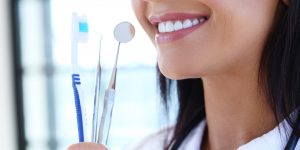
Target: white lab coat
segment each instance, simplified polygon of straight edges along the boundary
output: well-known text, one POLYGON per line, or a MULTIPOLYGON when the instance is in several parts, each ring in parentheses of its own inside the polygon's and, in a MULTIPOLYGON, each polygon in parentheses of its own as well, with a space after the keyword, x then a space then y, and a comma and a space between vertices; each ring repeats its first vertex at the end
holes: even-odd
MULTIPOLYGON (((283 124, 286 122, 284 121, 272 130, 263 135, 252 140, 244 145, 240 146, 237 150, 283 150, 286 144, 287 144, 288 139, 286 136, 286 132, 289 136, 292 130, 288 125, 284 128, 283 124)), ((132 145, 124 149, 128 150, 163 150, 164 140, 166 136, 166 134, 168 130, 172 130, 172 128, 168 129, 166 129, 159 132, 148 137, 142 141, 137 144, 132 145)), ((204 120, 194 129, 192 131, 186 138, 181 145, 182 146, 178 149, 181 150, 200 150, 200 143, 202 139, 206 125, 206 121, 204 120)), ((300 143, 299 141, 296 147, 296 150, 300 150, 300 143)))

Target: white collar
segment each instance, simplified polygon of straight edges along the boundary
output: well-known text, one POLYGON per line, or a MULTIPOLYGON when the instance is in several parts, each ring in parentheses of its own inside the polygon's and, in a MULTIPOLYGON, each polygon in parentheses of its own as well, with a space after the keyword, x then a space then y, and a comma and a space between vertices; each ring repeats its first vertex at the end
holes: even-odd
MULTIPOLYGON (((265 134, 259 137, 252 140, 244 145, 240 146, 237 150, 255 150, 259 149, 270 150, 280 150, 284 149, 284 148, 287 143, 288 138, 285 136, 290 134, 292 130, 285 120, 272 130, 265 134), (285 123, 286 124, 286 128, 284 128, 285 123)), ((206 122, 204 119, 195 129, 191 131, 191 132, 186 138, 183 142, 179 149, 180 150, 199 150, 200 146, 199 141, 201 142, 204 135, 205 130, 206 126, 206 122)), ((295 149, 300 149, 300 143, 298 143, 295 149)))

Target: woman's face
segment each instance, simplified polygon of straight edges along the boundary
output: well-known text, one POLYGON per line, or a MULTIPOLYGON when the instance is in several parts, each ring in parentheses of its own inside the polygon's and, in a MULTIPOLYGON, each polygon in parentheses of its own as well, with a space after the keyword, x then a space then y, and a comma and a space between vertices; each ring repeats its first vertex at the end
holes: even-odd
POLYGON ((196 78, 209 76, 213 76, 226 73, 236 73, 245 70, 251 70, 254 66, 258 66, 266 37, 272 25, 278 2, 277 0, 132 0, 133 9, 140 23, 158 50, 158 62, 161 72, 166 76, 173 79, 177 79, 196 78))

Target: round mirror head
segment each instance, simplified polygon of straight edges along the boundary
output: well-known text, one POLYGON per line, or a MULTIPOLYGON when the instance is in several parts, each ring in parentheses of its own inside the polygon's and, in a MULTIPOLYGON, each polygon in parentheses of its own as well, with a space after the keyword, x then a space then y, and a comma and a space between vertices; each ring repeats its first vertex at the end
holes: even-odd
POLYGON ((114 31, 114 35, 115 39, 121 43, 126 43, 132 40, 135 34, 135 29, 133 25, 131 23, 127 22, 123 22, 119 23, 115 28, 114 31))

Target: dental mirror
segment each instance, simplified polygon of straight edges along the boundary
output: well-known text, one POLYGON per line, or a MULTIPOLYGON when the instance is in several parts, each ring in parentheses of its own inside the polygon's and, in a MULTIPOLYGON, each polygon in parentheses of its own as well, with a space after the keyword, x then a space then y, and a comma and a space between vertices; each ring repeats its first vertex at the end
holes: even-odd
POLYGON ((131 23, 127 22, 121 22, 115 27, 114 32, 114 36, 115 38, 118 42, 118 47, 114 65, 108 87, 105 91, 104 99, 104 103, 100 124, 97 128, 100 128, 96 131, 98 131, 98 135, 94 136, 98 139, 96 139, 96 143, 100 143, 106 145, 107 145, 108 138, 110 127, 114 103, 115 91, 116 80, 117 72, 117 65, 120 47, 121 43, 127 43, 132 40, 135 34, 135 30, 133 25, 131 23))
POLYGON ((127 22, 123 22, 119 23, 115 28, 114 31, 114 35, 115 39, 121 43, 126 43, 132 40, 135 34, 135 29, 133 25, 131 23, 127 22))

